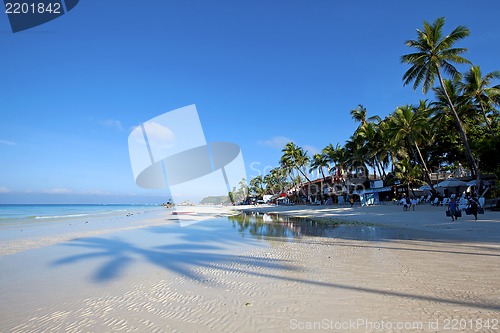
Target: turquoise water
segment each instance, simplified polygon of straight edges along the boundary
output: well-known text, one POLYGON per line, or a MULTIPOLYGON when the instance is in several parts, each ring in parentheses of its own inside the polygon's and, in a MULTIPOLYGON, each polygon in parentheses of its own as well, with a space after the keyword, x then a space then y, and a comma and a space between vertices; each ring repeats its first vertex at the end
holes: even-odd
POLYGON ((55 222, 63 220, 80 219, 108 216, 122 214, 120 215, 133 214, 138 211, 157 210, 162 209, 162 206, 146 205, 92 204, 9 204, 7 205, 0 205, 0 225, 9 225, 21 223, 38 223, 55 222))

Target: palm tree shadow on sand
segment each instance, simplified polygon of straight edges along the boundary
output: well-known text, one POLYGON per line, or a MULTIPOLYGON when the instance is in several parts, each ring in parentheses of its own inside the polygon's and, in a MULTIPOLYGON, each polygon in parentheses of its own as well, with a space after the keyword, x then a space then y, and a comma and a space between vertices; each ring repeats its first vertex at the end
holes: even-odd
POLYGON ((228 236, 226 227, 226 233, 220 232, 207 233, 201 229, 195 230, 187 228, 153 227, 144 230, 157 234, 170 234, 172 243, 153 247, 138 246, 126 241, 116 238, 111 239, 94 237, 78 239, 64 245, 86 249, 90 252, 78 253, 55 261, 51 264, 56 266, 73 264, 84 261, 102 258, 107 259, 93 274, 92 280, 97 283, 102 283, 117 279, 124 274, 127 268, 139 261, 151 264, 178 275, 206 284, 210 284, 210 280, 200 274, 198 269, 218 270, 228 273, 246 274, 250 276, 318 286, 335 289, 345 289, 357 292, 380 295, 390 296, 456 305, 461 305, 490 310, 496 310, 500 309, 499 305, 495 302, 473 302, 407 293, 398 291, 377 289, 373 288, 335 283, 302 278, 298 276, 292 277, 286 272, 295 271, 301 271, 303 268, 283 259, 249 256, 228 253, 232 243, 237 242, 238 238, 228 236))
POLYGON ((185 228, 167 228, 150 230, 155 233, 171 233, 166 241, 173 243, 153 247, 139 246, 118 238, 105 238, 93 237, 77 239, 63 245, 73 247, 88 249, 88 252, 78 253, 52 262, 53 266, 67 265, 97 259, 105 259, 104 263, 92 275, 93 282, 106 282, 120 277, 131 265, 141 262, 145 262, 179 275, 195 280, 203 279, 196 270, 200 268, 217 269, 224 269, 231 266, 235 263, 242 267, 268 268, 282 270, 296 270, 294 266, 290 265, 286 260, 254 257, 229 253, 233 243, 237 244, 236 240, 217 236, 217 232, 193 235, 192 231, 185 228))

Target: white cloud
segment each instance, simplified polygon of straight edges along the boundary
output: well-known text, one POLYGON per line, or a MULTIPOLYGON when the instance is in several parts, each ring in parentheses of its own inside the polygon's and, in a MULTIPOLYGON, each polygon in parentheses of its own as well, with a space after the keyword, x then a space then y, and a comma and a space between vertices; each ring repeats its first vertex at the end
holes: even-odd
POLYGON ((8 145, 12 146, 17 144, 16 143, 8 140, 0 140, 0 144, 8 145))
POLYGON ((12 191, 8 188, 4 187, 0 187, 0 193, 8 193, 12 191))
POLYGON ((176 137, 173 131, 169 128, 163 125, 156 122, 151 121, 144 124, 146 132, 149 145, 153 150, 159 151, 171 149, 175 145, 176 137))
MULTIPOLYGON (((82 195, 86 195, 107 196, 117 194, 108 191, 98 190, 100 189, 92 190, 83 190, 83 191, 71 189, 72 188, 68 188, 60 187, 62 188, 57 188, 47 189, 39 191, 27 190, 23 191, 23 193, 32 193, 55 194, 63 194, 82 195)), ((0 194, 2 190, 2 188, 1 187, 0 190, 0 194)))
POLYGON ((271 147, 272 148, 279 149, 283 149, 287 143, 292 142, 293 140, 287 137, 281 136, 276 136, 266 140, 260 140, 259 139, 258 144, 271 147))
POLYGON ((89 195, 93 195, 104 196, 113 195, 113 193, 107 191, 97 190, 91 190, 83 192, 81 194, 89 195))
POLYGON ((101 124, 109 128, 114 128, 120 130, 120 131, 123 130, 123 127, 120 121, 115 119, 108 119, 103 121, 102 120, 101 124))
POLYGON ((42 193, 51 194, 67 194, 74 193, 74 191, 70 189, 66 188, 53 188, 55 189, 50 189, 42 191, 42 193))

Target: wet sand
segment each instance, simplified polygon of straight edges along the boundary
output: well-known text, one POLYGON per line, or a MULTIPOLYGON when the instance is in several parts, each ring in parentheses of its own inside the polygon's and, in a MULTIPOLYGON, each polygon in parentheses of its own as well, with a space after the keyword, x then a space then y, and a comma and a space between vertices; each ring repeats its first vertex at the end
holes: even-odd
MULTIPOLYGON (((500 213, 488 211, 475 223, 468 216, 456 223, 446 218, 443 207, 417 206, 415 211, 403 212, 399 206, 388 205, 375 207, 339 207, 282 206, 240 207, 262 212, 362 222, 356 225, 340 225, 330 236, 270 237, 254 237, 237 224, 218 219, 200 222, 181 228, 169 214, 157 219, 137 221, 132 225, 100 234, 87 235, 83 225, 79 231, 71 229, 72 238, 22 250, 0 256, 1 275, 0 332, 60 331, 65 332, 239 332, 337 331, 353 332, 462 331, 500 332, 500 213)), ((199 210, 196 216, 182 216, 187 220, 219 217, 232 213, 226 208, 189 208, 199 210)))

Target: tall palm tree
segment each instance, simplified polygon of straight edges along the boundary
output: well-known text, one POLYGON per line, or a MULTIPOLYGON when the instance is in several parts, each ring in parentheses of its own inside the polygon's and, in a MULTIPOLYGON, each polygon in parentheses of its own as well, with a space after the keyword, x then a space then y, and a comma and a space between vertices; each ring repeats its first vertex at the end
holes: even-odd
POLYGON ((322 153, 323 154, 314 154, 313 157, 310 162, 310 167, 309 172, 311 172, 315 170, 319 170, 320 172, 322 177, 319 190, 316 187, 316 194, 320 193, 323 194, 325 178, 325 175, 323 170, 324 166, 328 168, 328 159, 327 155, 322 153))
POLYGON ((322 153, 321 154, 317 153, 319 154, 314 154, 311 161, 310 166, 309 172, 311 172, 315 170, 319 170, 322 176, 323 180, 325 179, 325 175, 323 169, 324 167, 328 167, 328 159, 327 155, 322 153))
POLYGON ((431 188, 431 192, 435 193, 430 177, 430 172, 428 168, 419 146, 419 142, 425 141, 427 136, 428 131, 427 130, 429 122, 429 113, 422 107, 415 109, 410 105, 407 105, 402 107, 398 107, 392 115, 390 124, 390 128, 394 135, 394 142, 406 141, 416 160, 422 167, 425 179, 431 188))
POLYGON ((360 148, 360 152, 368 163, 373 169, 375 178, 377 169, 381 178, 383 177, 383 172, 382 174, 383 167, 381 167, 380 158, 380 154, 385 153, 382 148, 384 147, 381 141, 383 138, 382 133, 382 129, 378 125, 371 121, 367 121, 363 126, 358 127, 355 134, 361 141, 359 142, 363 145, 360 148))
POLYGON ((391 134, 388 128, 388 123, 386 118, 378 123, 377 128, 377 134, 376 138, 377 143, 374 149, 377 157, 378 163, 382 172, 381 177, 384 181, 387 179, 386 169, 389 167, 391 160, 395 154, 394 151, 396 151, 398 147, 392 147, 390 137, 391 139, 391 134))
POLYGON ((360 124, 345 146, 349 148, 350 154, 354 164, 358 163, 363 165, 363 167, 367 164, 373 168, 375 176, 376 178, 376 171, 379 170, 379 174, 381 175, 381 171, 376 157, 377 153, 373 148, 378 146, 375 141, 378 139, 377 126, 381 121, 380 116, 374 116, 367 118, 367 110, 363 105, 359 104, 356 109, 352 109, 350 112, 351 116, 355 121, 360 123, 360 124))
POLYGON ((322 154, 326 157, 328 164, 329 162, 328 169, 328 173, 331 173, 332 170, 336 169, 337 160, 335 154, 335 147, 331 143, 322 149, 322 154))
POLYGON ((272 169, 263 177, 262 181, 265 186, 265 192, 270 194, 274 194, 285 191, 289 184, 286 180, 288 174, 286 170, 281 167, 276 167, 272 169))
POLYGON ((356 131, 346 142, 344 146, 344 150, 346 163, 348 168, 356 170, 356 173, 359 168, 366 168, 367 156, 367 151, 364 147, 364 141, 361 136, 357 135, 356 131))
POLYGON ((367 110, 363 105, 359 104, 357 107, 357 108, 351 110, 350 113, 352 118, 357 122, 361 123, 362 126, 366 121, 367 111, 367 110))
POLYGON ((304 172, 303 168, 307 166, 309 162, 309 158, 306 151, 305 151, 300 147, 296 145, 292 142, 288 142, 282 150, 283 154, 280 161, 281 165, 286 168, 290 168, 295 169, 301 174, 302 174, 307 181, 310 182, 310 180, 304 172))
POLYGON ((424 20, 424 27, 423 31, 417 29, 417 40, 408 40, 405 44, 409 47, 417 49, 417 53, 406 54, 401 57, 401 62, 406 63, 411 65, 410 69, 403 75, 404 86, 414 81, 413 90, 422 84, 422 89, 425 94, 431 87, 432 89, 436 76, 447 98, 451 113, 455 121, 469 161, 476 176, 480 179, 480 173, 475 159, 472 154, 465 130, 452 102, 444 86, 443 72, 449 75, 453 78, 460 78, 460 73, 451 63, 465 64, 471 62, 461 56, 468 49, 452 47, 456 42, 470 35, 470 30, 464 26, 458 26, 448 35, 443 37, 442 29, 444 25, 445 21, 444 17, 439 17, 431 25, 424 20))
POLYGON ((472 99, 472 101, 482 114, 485 122, 492 136, 495 136, 489 120, 486 114, 494 110, 493 104, 500 105, 500 85, 489 87, 491 80, 500 79, 500 71, 491 72, 482 77, 480 67, 478 66, 471 66, 470 70, 466 73, 463 86, 465 95, 472 99))
POLYGON ((345 161, 344 156, 344 151, 342 146, 338 142, 335 147, 331 143, 323 149, 322 153, 326 158, 329 164, 328 171, 331 175, 331 181, 333 185, 335 178, 340 178, 343 173, 343 169, 345 161))
POLYGON ((250 191, 256 195, 256 196, 261 197, 265 194, 264 184, 264 178, 261 176, 263 175, 258 175, 250 180, 250 191))
POLYGON ((348 160, 349 158, 346 152, 346 150, 345 146, 341 146, 340 144, 337 144, 334 151, 335 160, 337 161, 337 173, 339 178, 344 176, 344 174, 348 167, 348 160))
POLYGON ((276 194, 279 189, 278 181, 274 178, 273 174, 269 173, 263 177, 263 181, 265 185, 265 192, 269 194, 276 194))

